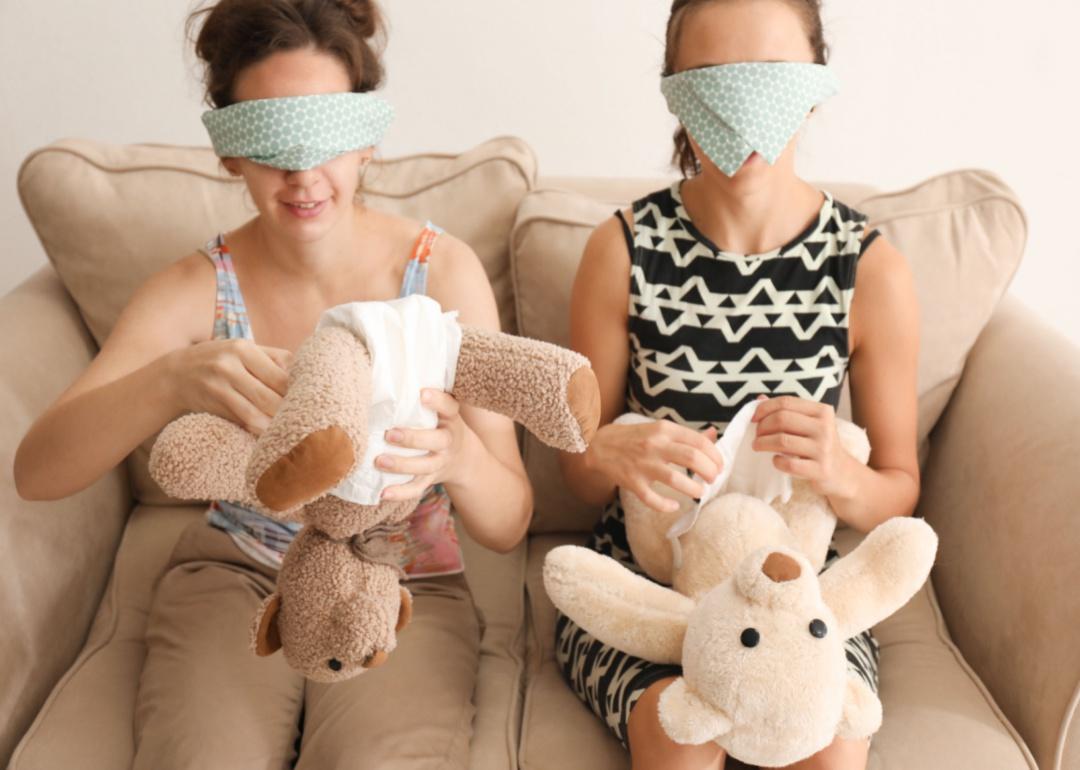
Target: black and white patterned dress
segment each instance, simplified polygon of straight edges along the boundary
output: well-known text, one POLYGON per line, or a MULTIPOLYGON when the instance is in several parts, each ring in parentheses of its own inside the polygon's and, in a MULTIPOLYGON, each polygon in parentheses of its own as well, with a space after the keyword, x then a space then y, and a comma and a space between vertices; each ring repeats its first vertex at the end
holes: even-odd
MULTIPOLYGON (((619 213, 630 253, 628 407, 635 412, 701 429, 714 425, 721 433, 740 407, 759 396, 792 395, 837 406, 848 363, 848 315, 854 290, 857 260, 879 233, 866 233, 867 217, 825 194, 818 218, 789 243, 774 251, 753 255, 734 254, 718 249, 693 225, 681 201, 680 183, 634 202, 632 231, 619 213)), ((658 679, 682 674, 678 666, 651 663, 604 645, 560 613, 556 625, 556 657, 570 686, 626 746, 629 711, 643 692, 658 679)), ((643 574, 632 558, 627 541, 623 513, 617 497, 604 512, 586 545, 643 574)), ((849 669, 860 675, 876 693, 878 648, 869 630, 845 642, 849 669)), ((830 548, 826 569, 838 554, 830 548)))

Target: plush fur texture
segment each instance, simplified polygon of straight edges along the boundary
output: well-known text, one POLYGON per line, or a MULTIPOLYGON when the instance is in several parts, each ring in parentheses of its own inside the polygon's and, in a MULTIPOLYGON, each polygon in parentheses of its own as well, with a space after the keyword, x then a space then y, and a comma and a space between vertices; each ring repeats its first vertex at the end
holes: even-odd
MULTIPOLYGON (((276 519, 306 524, 290 546, 278 575, 278 590, 264 601, 252 624, 252 645, 257 654, 268 655, 282 648, 289 664, 313 680, 329 682, 345 680, 385 661, 396 645, 396 634, 409 621, 411 596, 399 583, 401 575, 392 539, 420 500, 389 501, 375 506, 354 504, 328 494, 364 457, 370 396, 370 357, 363 343, 342 328, 324 328, 300 346, 290 367, 288 392, 266 431, 257 439, 227 420, 206 414, 186 415, 163 429, 151 453, 150 472, 168 494, 185 499, 222 499, 244 505, 276 519)), ((553 345, 492 332, 465 328, 453 392, 460 401, 510 415, 547 442, 565 451, 584 451, 599 423, 599 397, 596 379, 584 357, 553 345)))
MULTIPOLYGON (((682 663, 684 676, 666 689, 660 700, 660 722, 674 741, 695 744, 713 740, 744 763, 770 767, 787 765, 816 753, 839 735, 849 738, 869 737, 881 725, 881 702, 861 680, 847 673, 843 642, 898 610, 919 588, 930 573, 938 538, 924 521, 907 518, 889 520, 870 533, 860 546, 818 577, 836 519, 826 500, 796 479, 791 500, 781 507, 740 494, 723 494, 705 504, 693 529, 680 536, 682 563, 676 568, 665 536, 667 529, 693 502, 684 498, 680 514, 658 515, 624 492, 628 534, 636 558, 655 579, 675 584, 673 590, 642 579, 609 558, 571 545, 552 550, 545 563, 544 584, 557 607, 590 633, 610 645, 655 662, 682 663)), ((863 463, 869 459, 869 446, 864 432, 846 422, 838 429, 845 448, 863 463)))

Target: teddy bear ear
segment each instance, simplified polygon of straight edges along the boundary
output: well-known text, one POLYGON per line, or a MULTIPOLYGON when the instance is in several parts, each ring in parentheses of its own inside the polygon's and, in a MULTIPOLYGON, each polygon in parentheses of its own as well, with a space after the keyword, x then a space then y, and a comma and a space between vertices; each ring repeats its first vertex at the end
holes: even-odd
POLYGON ((253 628, 252 648, 258 656, 267 656, 282 648, 277 619, 281 603, 280 594, 275 592, 269 595, 262 603, 256 615, 253 628))
POLYGON ((400 586, 400 605, 397 623, 395 628, 395 632, 399 632, 407 626, 411 619, 412 615, 412 599, 411 594, 404 586, 400 586))
POLYGON ((670 738, 677 743, 688 745, 700 745, 719 738, 728 733, 732 727, 731 721, 725 714, 704 701, 688 687, 685 679, 681 677, 673 682, 661 693, 658 706, 660 723, 670 738))

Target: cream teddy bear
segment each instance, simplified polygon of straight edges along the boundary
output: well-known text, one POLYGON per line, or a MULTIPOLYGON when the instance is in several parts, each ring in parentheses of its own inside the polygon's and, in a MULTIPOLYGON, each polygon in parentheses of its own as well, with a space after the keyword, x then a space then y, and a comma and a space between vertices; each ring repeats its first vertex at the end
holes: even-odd
MULTIPOLYGON (((881 707, 876 695, 859 678, 847 676, 843 642, 893 613, 916 592, 928 575, 936 552, 936 535, 921 519, 894 519, 880 526, 853 552, 819 576, 837 520, 827 500, 805 482, 774 470, 771 454, 752 451, 754 402, 735 415, 717 446, 726 460, 722 472, 699 503, 661 484, 654 488, 681 503, 671 514, 656 513, 629 491, 620 491, 629 544, 639 566, 660 585, 635 574, 612 559, 580 547, 555 548, 545 560, 544 584, 555 605, 594 637, 625 652, 660 663, 682 663, 685 676, 666 690, 660 706, 662 723, 673 740, 687 744, 714 740, 739 760, 764 766, 782 766, 806 757, 827 746, 835 736, 867 737, 880 726, 881 707)), ((864 464, 871 448, 863 429, 838 418, 836 431, 845 450, 864 464)), ((636 422, 647 418, 626 416, 619 421, 636 422)))

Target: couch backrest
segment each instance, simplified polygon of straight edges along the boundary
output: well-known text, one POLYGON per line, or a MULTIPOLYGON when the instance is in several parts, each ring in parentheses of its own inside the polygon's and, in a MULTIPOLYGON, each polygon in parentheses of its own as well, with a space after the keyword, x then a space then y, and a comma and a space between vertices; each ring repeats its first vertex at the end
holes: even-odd
MULTIPOLYGON (((228 176, 210 149, 147 145, 116 146, 81 140, 65 140, 31 154, 19 172, 18 187, 23 204, 49 258, 99 344, 105 339, 134 289, 153 272, 200 247, 216 233, 236 227, 256 213, 242 181, 228 176)), ((533 185, 537 166, 531 149, 520 139, 497 138, 459 155, 429 154, 375 161, 364 179, 364 196, 369 205, 423 220, 428 218, 471 245, 482 261, 496 293, 504 329, 514 330, 508 249, 509 234, 519 202, 533 185)), ((170 503, 145 472, 151 438, 130 460, 135 496, 144 503, 170 503)))
MULTIPOLYGON (((928 452, 928 434, 942 412, 958 380, 968 352, 1018 268, 1026 239, 1026 218, 1012 191, 996 176, 984 171, 959 171, 938 176, 904 190, 881 193, 861 185, 823 184, 836 198, 862 211, 911 262, 920 305, 921 341, 918 378, 918 434, 920 461, 924 463, 928 452)), ((522 202, 511 238, 511 258, 519 333, 560 344, 568 344, 568 302, 574 275, 587 238, 597 224, 633 198, 666 184, 665 180, 618 181, 607 187, 599 180, 562 180, 590 193, 544 188, 529 193, 522 202)), ((560 482, 556 453, 527 435, 524 447, 526 465, 535 488, 536 508, 532 532, 589 530, 598 512, 576 501, 560 482)), ((847 385, 839 413, 850 416, 847 385)))

